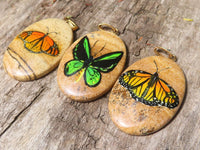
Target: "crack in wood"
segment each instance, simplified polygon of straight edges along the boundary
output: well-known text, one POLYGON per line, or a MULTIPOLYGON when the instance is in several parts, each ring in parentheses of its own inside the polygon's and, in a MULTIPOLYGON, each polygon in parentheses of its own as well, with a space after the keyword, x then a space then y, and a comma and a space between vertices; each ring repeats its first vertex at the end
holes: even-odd
MULTIPOLYGON (((101 135, 100 137, 96 137, 89 132, 83 129, 80 129, 80 131, 84 132, 86 135, 87 136, 85 141, 81 148, 81 149, 88 148, 90 148, 87 146, 91 146, 92 141, 91 143, 90 140, 94 141, 93 142, 93 146, 92 144, 93 148, 97 148, 96 147, 97 142, 101 139, 101 135)), ((96 128, 94 131, 93 129, 93 133, 97 130, 96 128)))
POLYGON ((20 85, 21 87, 21 82, 17 82, 13 87, 8 90, 10 91, 8 91, 3 95, 8 96, 12 93, 14 93, 14 89, 15 91, 19 86, 20 85))
POLYGON ((8 131, 17 120, 26 110, 32 106, 32 105, 37 99, 45 90, 47 88, 42 87, 40 91, 38 93, 30 103, 29 105, 28 105, 23 109, 15 116, 13 120, 0 134, 0 139, 6 132, 7 131, 8 131))
POLYGON ((123 35, 127 29, 127 28, 131 22, 131 21, 133 17, 132 15, 128 20, 123 29, 121 33, 119 33, 123 35))

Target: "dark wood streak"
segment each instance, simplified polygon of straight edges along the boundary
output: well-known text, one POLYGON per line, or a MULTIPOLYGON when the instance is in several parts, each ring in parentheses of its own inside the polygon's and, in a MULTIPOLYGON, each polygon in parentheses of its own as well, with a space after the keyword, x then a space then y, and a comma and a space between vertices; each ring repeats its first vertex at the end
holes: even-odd
MULTIPOLYGON (((9 55, 15 60, 16 60, 17 64, 18 62, 19 68, 21 67, 26 73, 29 79, 30 81, 31 79, 31 78, 28 73, 27 71, 21 64, 17 59, 17 58, 13 56, 10 52, 11 51, 13 51, 9 48, 9 46, 7 50, 9 55)), ((15 76, 12 77, 17 78, 15 76)))
POLYGON ((31 77, 27 71, 21 64, 16 57, 15 57, 9 52, 11 51, 17 55, 18 57, 19 55, 19 57, 27 66, 31 71, 33 73, 34 77, 34 79, 37 79, 37 77, 33 70, 32 69, 24 59, 17 53, 9 47, 8 48, 7 50, 9 55, 15 60, 16 60, 19 66, 20 67, 25 71, 30 80, 31 80, 31 77))

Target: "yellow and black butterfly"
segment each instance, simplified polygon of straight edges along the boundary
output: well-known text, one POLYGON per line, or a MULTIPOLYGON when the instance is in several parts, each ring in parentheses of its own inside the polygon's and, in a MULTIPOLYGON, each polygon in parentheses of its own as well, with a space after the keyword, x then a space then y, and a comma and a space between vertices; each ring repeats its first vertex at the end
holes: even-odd
MULTIPOLYGON (((144 71, 138 70, 130 70, 122 74, 119 79, 119 83, 126 88, 127 88, 130 93, 130 94, 135 100, 151 106, 164 106, 170 108, 174 108, 179 105, 179 100, 178 96, 175 91, 168 83, 163 80, 159 78, 157 65, 156 65, 157 71, 153 74, 144 71)), ((157 63, 154 61, 155 65, 157 63)), ((164 69, 168 69, 170 68, 166 68, 164 69)))

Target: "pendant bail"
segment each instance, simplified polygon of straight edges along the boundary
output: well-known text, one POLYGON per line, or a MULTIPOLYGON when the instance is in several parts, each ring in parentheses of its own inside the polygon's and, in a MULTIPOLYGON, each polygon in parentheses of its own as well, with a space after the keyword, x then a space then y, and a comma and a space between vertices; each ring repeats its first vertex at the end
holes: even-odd
POLYGON ((71 18, 72 17, 65 17, 64 19, 69 25, 73 31, 75 31, 80 28, 78 26, 71 18))
POLYGON ((176 62, 177 61, 177 57, 171 53, 170 54, 169 50, 167 50, 161 47, 156 47, 155 46, 154 51, 157 56, 161 56, 165 57, 160 53, 162 52, 168 55, 168 58, 171 59, 176 62))
POLYGON ((109 24, 103 23, 98 25, 99 30, 110 31, 116 34, 117 35, 119 35, 119 30, 111 25, 109 24))

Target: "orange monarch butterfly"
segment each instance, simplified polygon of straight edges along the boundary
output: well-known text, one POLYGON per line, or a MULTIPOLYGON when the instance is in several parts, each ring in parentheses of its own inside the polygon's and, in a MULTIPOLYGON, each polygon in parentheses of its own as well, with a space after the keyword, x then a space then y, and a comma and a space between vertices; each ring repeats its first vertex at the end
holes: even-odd
POLYGON ((24 47, 29 51, 35 53, 44 53, 53 56, 57 56, 59 54, 59 50, 57 44, 47 35, 50 33, 45 34, 41 32, 35 31, 25 31, 19 35, 19 37, 24 43, 24 47))
MULTIPOLYGON (((156 65, 157 71, 153 74, 144 71, 138 70, 130 70, 122 74, 119 79, 119 83, 126 88, 127 88, 130 93, 130 94, 135 100, 151 106, 164 106, 170 108, 174 108, 179 105, 179 100, 178 96, 175 91, 168 83, 163 80, 159 78, 157 65, 156 65)), ((155 65, 157 63, 154 61, 155 65)), ((164 68, 166 69, 170 69, 168 68, 164 68)), ((165 70, 163 69, 159 71, 165 70)))

